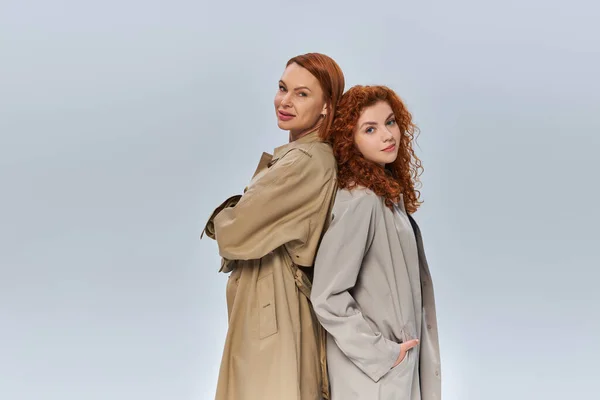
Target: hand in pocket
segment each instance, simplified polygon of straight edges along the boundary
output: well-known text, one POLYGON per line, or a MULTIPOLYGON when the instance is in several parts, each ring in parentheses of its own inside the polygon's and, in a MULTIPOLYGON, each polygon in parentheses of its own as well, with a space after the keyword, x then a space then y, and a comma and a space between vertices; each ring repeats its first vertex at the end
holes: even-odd
POLYGON ((395 367, 401 363, 404 359, 405 358, 408 351, 412 348, 417 346, 419 342, 419 340, 417 339, 413 339, 400 344, 400 353, 393 367, 395 367))

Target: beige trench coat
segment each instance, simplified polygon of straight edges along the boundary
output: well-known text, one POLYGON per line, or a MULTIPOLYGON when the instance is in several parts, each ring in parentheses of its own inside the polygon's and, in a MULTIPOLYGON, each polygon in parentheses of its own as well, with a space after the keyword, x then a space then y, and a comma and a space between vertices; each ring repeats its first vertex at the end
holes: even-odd
POLYGON ((253 177, 243 196, 233 196, 217 208, 206 225, 204 233, 217 241, 222 261, 221 272, 231 272, 226 290, 229 324, 220 370, 216 396, 216 400, 317 400, 328 397, 328 386, 325 347, 325 334, 315 316, 309 301, 312 270, 317 248, 328 221, 336 190, 336 163, 330 146, 320 141, 316 132, 274 150, 273 156, 264 153, 253 177))

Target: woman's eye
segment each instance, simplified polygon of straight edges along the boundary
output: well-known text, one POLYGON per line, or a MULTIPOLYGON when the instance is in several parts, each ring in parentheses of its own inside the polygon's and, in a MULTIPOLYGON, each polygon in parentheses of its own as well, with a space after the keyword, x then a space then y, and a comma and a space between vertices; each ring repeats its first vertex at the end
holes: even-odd
POLYGON ((280 91, 285 91, 286 90, 285 87, 284 87, 280 85, 279 88, 280 91))
POLYGON ((308 95, 304 92, 300 92, 299 95, 301 97, 305 97, 308 95))
POLYGON ((396 124, 396 120, 394 119, 392 119, 388 121, 387 124, 388 125, 390 126, 396 124))
POLYGON ((370 128, 367 128, 365 132, 369 134, 373 133, 375 130, 376 129, 372 127, 368 127, 370 128))

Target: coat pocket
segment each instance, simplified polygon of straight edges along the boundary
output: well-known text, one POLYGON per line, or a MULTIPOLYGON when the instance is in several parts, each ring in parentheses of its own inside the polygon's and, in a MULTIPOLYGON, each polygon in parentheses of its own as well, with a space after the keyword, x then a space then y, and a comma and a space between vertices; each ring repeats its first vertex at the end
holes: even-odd
POLYGON ((257 284, 259 315, 259 335, 260 339, 266 338, 278 332, 276 313, 275 302, 274 289, 273 274, 271 273, 259 279, 257 284))
POLYGON ((402 361, 396 366, 391 369, 386 375, 387 376, 394 376, 403 373, 408 367, 411 363, 411 361, 413 349, 409 349, 406 353, 402 361))
POLYGON ((378 400, 409 400, 413 398, 413 392, 416 388, 413 388, 413 371, 415 359, 415 355, 413 353, 413 348, 407 352, 407 353, 404 359, 400 364, 389 371, 380 382, 379 387, 379 393, 378 400))

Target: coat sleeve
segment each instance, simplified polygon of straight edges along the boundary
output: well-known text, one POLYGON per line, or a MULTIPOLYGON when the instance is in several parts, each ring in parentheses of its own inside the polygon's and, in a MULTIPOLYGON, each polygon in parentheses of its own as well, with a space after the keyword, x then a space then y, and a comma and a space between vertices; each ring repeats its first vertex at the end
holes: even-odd
POLYGON ((214 232, 221 256, 230 260, 240 260, 259 259, 284 244, 295 242, 295 248, 301 247, 309 238, 311 219, 321 206, 326 206, 314 200, 323 198, 323 193, 329 189, 331 181, 335 178, 335 170, 324 168, 319 162, 312 162, 311 155, 303 151, 296 149, 289 152, 275 163, 267 172, 250 185, 234 207, 224 208, 214 219, 214 232))
POLYGON ((376 382, 392 368, 400 353, 400 344, 385 338, 380 332, 375 332, 365 319, 350 291, 356 283, 364 257, 373 240, 379 198, 372 196, 363 196, 352 200, 343 205, 334 206, 334 218, 322 241, 316 258, 311 300, 316 314, 320 322, 333 338, 340 349, 355 365, 376 382))

